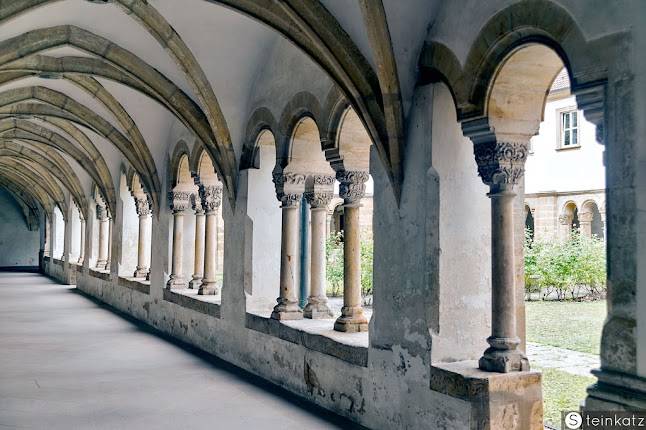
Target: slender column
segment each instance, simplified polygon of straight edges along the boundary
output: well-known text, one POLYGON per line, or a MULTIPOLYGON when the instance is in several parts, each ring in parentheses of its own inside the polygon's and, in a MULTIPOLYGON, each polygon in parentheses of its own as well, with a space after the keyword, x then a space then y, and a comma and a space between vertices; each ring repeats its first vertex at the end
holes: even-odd
POLYGON ((107 271, 111 271, 111 267, 112 247, 112 238, 113 226, 113 222, 112 218, 108 218, 108 232, 107 239, 106 243, 108 248, 107 255, 106 269, 107 271))
POLYGON ((193 195, 192 201, 195 214, 195 233, 194 242, 195 246, 194 255, 194 270, 191 281, 189 283, 189 288, 194 289, 198 288, 202 282, 204 265, 204 251, 205 247, 204 243, 205 239, 205 214, 201 202, 201 197, 193 195))
POLYGON ((559 240, 565 241, 570 238, 571 232, 571 228, 572 220, 571 216, 565 215, 561 215, 558 217, 559 227, 559 240))
POLYGON ((219 291, 216 275, 217 275, 217 233, 217 211, 220 206, 222 197, 222 185, 204 185, 200 187, 200 195, 205 213, 205 227, 204 234, 205 238, 204 253, 204 275, 202 282, 198 291, 198 295, 216 295, 219 291))
POLYGON ((150 254, 151 238, 152 216, 152 208, 148 197, 146 195, 135 198, 136 205, 136 209, 139 219, 138 244, 138 263, 133 276, 136 278, 145 278, 148 276, 150 269, 150 254))
POLYGON ((592 226, 593 214, 590 210, 590 212, 584 212, 579 215, 580 232, 582 236, 591 237, 592 235, 592 226))
POLYGON ((50 248, 51 246, 51 217, 49 217, 45 216, 45 220, 44 224, 45 228, 44 239, 44 250, 43 255, 46 256, 51 256, 50 248))
POLYGON ((515 273, 513 203, 515 195, 513 188, 524 176, 524 166, 528 151, 528 142, 499 142, 494 139, 490 139, 473 146, 479 173, 484 183, 490 187, 492 233, 492 334, 487 340, 490 346, 484 353, 479 362, 479 369, 503 373, 529 370, 529 363, 526 357, 518 348, 520 341, 517 335, 516 322, 515 290, 514 273, 515 273))
MULTIPOLYGON (((308 298, 308 302, 303 311, 303 316, 306 318, 316 319, 323 318, 331 318, 333 315, 327 304, 326 289, 326 265, 327 207, 333 197, 333 190, 317 191, 316 189, 305 193, 305 197, 310 205, 311 211, 311 247, 310 270, 310 293, 308 298)), ((326 182, 333 186, 334 180, 334 176, 326 176, 319 179, 315 178, 315 182, 326 182)))
POLYGON ((79 257, 77 263, 79 264, 83 264, 84 260, 85 252, 85 244, 86 226, 86 222, 83 218, 80 221, 80 246, 79 257))
POLYGON ((106 269, 108 261, 109 231, 109 220, 107 208, 103 206, 97 205, 96 210, 97 219, 99 220, 99 233, 98 256, 96 264, 96 268, 100 270, 106 269))
POLYGON ((183 249, 184 211, 189 208, 190 193, 185 191, 173 191, 169 193, 169 198, 173 215, 173 233, 172 256, 171 273, 167 285, 167 289, 181 289, 186 288, 186 283, 183 277, 183 249))
POLYGON ((360 245, 360 201, 365 192, 365 183, 369 177, 368 172, 358 171, 339 171, 336 176, 340 183, 339 192, 340 197, 344 199, 344 230, 343 234, 344 246, 344 302, 341 312, 341 316, 335 321, 334 329, 343 332, 359 332, 368 330, 368 322, 363 312, 361 292, 361 268, 360 245))

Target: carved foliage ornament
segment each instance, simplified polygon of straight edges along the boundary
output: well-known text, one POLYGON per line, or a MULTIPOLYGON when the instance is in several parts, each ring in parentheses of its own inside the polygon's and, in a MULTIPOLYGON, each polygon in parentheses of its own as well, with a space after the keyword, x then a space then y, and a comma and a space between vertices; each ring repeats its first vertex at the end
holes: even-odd
POLYGON ((281 198, 282 208, 293 208, 298 207, 302 198, 302 194, 295 194, 291 193, 293 194, 282 194, 281 198))
POLYGON ((298 173, 289 173, 275 172, 273 175, 273 181, 275 185, 278 200, 284 203, 283 198, 285 194, 301 195, 304 189, 306 177, 306 175, 298 173))
POLYGON ((190 199, 191 193, 186 191, 171 191, 168 198, 170 202, 170 206, 173 212, 175 213, 184 211, 190 208, 190 199))
POLYGON ((368 172, 360 171, 337 171, 336 179, 340 182, 339 191, 339 196, 344 199, 345 203, 348 204, 358 203, 365 194, 365 184, 369 177, 368 172))
POLYGON ((490 186, 497 185, 513 185, 517 184, 524 174, 524 169, 525 163, 528 153, 528 142, 506 142, 489 141, 474 144, 474 152, 479 174, 485 184, 490 186))
POLYGON ((101 220, 99 221, 104 221, 108 219, 109 218, 108 213, 106 206, 104 206, 97 204, 96 207, 96 213, 97 219, 101 220))
POLYGON ((216 210, 220 207, 222 199, 222 186, 212 185, 202 185, 199 189, 203 209, 207 212, 212 212, 216 210))
POLYGON ((309 191, 304 194, 304 196, 310 205, 312 209, 321 208, 327 208, 327 207, 334 196, 333 192, 319 192, 309 191))
POLYGON ((152 214, 152 206, 150 201, 147 195, 140 197, 135 197, 136 212, 140 216, 144 216, 152 214))

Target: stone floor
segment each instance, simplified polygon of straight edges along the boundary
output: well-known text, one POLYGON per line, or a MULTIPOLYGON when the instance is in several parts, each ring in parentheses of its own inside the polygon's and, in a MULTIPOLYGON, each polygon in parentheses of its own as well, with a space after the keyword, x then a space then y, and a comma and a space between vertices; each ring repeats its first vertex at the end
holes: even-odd
POLYGON ((317 408, 273 386, 217 360, 163 339, 150 330, 118 315, 76 292, 74 288, 59 285, 41 276, 33 274, 0 273, 0 428, 73 429, 190 429, 326 429, 359 427, 317 408))
POLYGON ((529 360, 532 365, 542 368, 555 368, 570 373, 582 376, 591 376, 590 370, 600 368, 599 356, 597 355, 586 353, 535 343, 527 342, 527 355, 529 360))

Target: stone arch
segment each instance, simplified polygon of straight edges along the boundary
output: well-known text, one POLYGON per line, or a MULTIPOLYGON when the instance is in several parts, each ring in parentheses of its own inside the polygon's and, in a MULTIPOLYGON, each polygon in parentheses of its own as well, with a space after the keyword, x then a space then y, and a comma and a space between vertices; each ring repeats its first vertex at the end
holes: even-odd
MULTIPOLYGON (((264 131, 269 131, 276 142, 276 132, 279 128, 277 123, 273 115, 270 110, 264 107, 261 107, 254 110, 247 124, 240 163, 240 170, 252 168, 259 168, 258 147, 259 138, 264 131)), ((276 144, 276 150, 278 149, 276 144)))
MULTIPOLYGON (((277 164, 284 168, 290 156, 294 130, 303 117, 308 117, 313 121, 316 126, 317 130, 320 130, 320 119, 322 116, 322 109, 317 98, 309 92, 304 91, 295 95, 288 103, 283 110, 278 126, 279 133, 275 134, 277 149, 277 164)), ((319 136, 319 147, 320 145, 320 138, 319 136)))
POLYGON ((333 171, 326 159, 321 147, 321 141, 319 132, 319 128, 315 120, 308 114, 296 119, 291 130, 289 144, 289 149, 287 163, 285 171, 302 173, 312 175, 316 174, 329 175, 333 175, 333 171))
POLYGON ((169 161, 169 188, 172 188, 180 182, 179 174, 180 170, 180 164, 185 158, 189 175, 191 170, 190 165, 190 151, 185 141, 179 140, 175 146, 170 160, 169 161))
POLYGON ((359 171, 368 172, 370 159, 370 147, 372 143, 367 133, 361 120, 351 106, 347 106, 340 114, 338 125, 335 129, 334 140, 334 146, 326 148, 326 156, 335 171, 359 171))
POLYGON ((581 233, 586 236, 595 236, 601 239, 605 238, 605 224, 602 215, 603 206, 601 206, 593 199, 588 199, 581 204, 581 210, 579 215, 581 227, 581 233))
POLYGON ((459 121, 486 117, 491 89, 498 76, 501 66, 518 50, 531 44, 544 46, 554 52, 568 70, 573 94, 577 96, 577 102, 587 119, 597 126, 597 139, 603 141, 603 107, 608 58, 599 56, 599 52, 617 52, 609 48, 624 36, 622 32, 587 42, 576 22, 564 8, 548 0, 540 0, 527 3, 523 2, 510 5, 493 16, 483 27, 471 46, 463 68, 455 55, 444 45, 435 41, 427 41, 420 57, 420 82, 445 81, 455 98, 459 121))

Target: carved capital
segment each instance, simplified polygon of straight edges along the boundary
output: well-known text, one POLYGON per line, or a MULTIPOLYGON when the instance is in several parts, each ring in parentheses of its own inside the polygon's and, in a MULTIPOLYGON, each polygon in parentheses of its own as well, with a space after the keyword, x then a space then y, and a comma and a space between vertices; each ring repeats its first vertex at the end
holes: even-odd
POLYGON ((192 209, 194 210, 196 214, 203 214, 204 212, 204 207, 203 209, 201 198, 198 190, 198 193, 195 193, 191 194, 191 198, 190 200, 192 209))
POLYGON ((220 207, 222 199, 222 185, 201 185, 199 189, 201 200, 202 207, 206 213, 213 212, 217 210, 220 207))
POLYGON ((278 200, 282 202, 283 200, 283 195, 288 194, 297 194, 301 195, 304 191, 305 185, 306 175, 298 173, 288 172, 289 173, 278 172, 273 173, 273 181, 275 185, 278 200))
POLYGON ((290 193, 292 194, 283 194, 281 200, 282 205, 280 206, 283 208, 294 208, 298 207, 300 203, 302 198, 302 194, 294 193, 290 193))
POLYGON ((362 171, 338 171, 335 178, 340 182, 339 191, 339 196, 344 199, 345 204, 354 204, 359 202, 365 193, 365 184, 369 178, 368 172, 362 171))
POLYGON ((149 215, 152 213, 152 206, 150 200, 147 195, 143 195, 145 196, 135 197, 136 211, 139 217, 149 215))
POLYGON ((169 194, 170 207, 173 213, 177 213, 182 212, 190 208, 190 199, 191 193, 187 191, 170 191, 169 194))
POLYGON ((528 142, 500 142, 493 140, 489 140, 474 144, 474 152, 479 174, 485 184, 490 186, 507 185, 513 186, 521 180, 524 174, 525 163, 528 153, 528 142))
POLYGON ((307 191, 309 192, 305 192, 304 196, 307 201, 310 205, 312 209, 323 208, 327 208, 327 207, 334 196, 333 192, 330 191, 324 192, 307 191))
POLYGON ((101 205, 97 204, 96 207, 96 214, 97 218, 101 221, 106 221, 109 217, 108 212, 106 206, 101 205))
POLYGON ((567 215, 560 215, 558 218, 560 224, 562 225, 566 225, 570 224, 570 217, 567 215))

